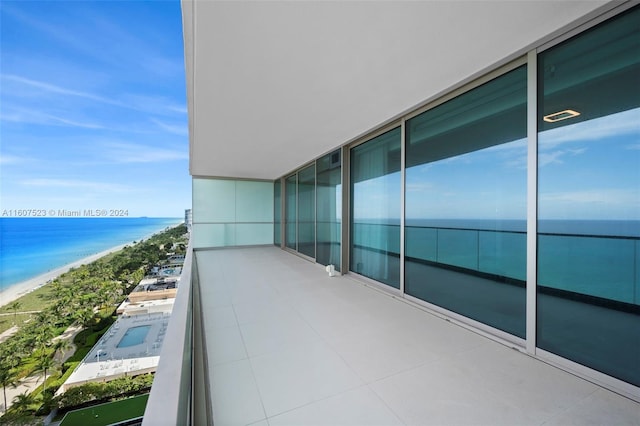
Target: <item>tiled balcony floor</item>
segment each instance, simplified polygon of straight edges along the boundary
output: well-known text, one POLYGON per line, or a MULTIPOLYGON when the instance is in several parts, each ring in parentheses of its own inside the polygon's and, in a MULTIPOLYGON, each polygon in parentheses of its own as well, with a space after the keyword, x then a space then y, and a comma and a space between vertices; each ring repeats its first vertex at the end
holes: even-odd
POLYGON ((323 268, 274 247, 201 251, 196 253, 202 298, 214 419, 215 425, 461 425, 574 425, 597 424, 605 425, 640 424, 640 404, 453 324, 347 277, 329 277, 323 268))

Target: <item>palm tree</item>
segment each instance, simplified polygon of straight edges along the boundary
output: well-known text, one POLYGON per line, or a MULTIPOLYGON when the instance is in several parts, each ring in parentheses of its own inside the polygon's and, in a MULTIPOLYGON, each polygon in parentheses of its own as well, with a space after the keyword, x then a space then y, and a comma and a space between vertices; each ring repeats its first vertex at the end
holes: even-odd
POLYGON ((62 338, 58 338, 55 342, 53 346, 54 354, 60 355, 59 356, 59 361, 63 363, 63 358, 66 351, 72 347, 72 346, 69 340, 62 338))
POLYGON ((3 353, 0 357, 0 362, 3 367, 9 370, 14 370, 22 363, 22 359, 17 349, 6 353, 3 353))
POLYGON ((0 366, 0 383, 3 387, 4 405, 4 410, 5 414, 7 410, 7 404, 6 387, 15 384, 15 375, 9 366, 2 363, 0 366))
POLYGON ((76 319, 84 328, 88 328, 93 327, 94 317, 94 311, 90 308, 85 308, 76 312, 76 319))
POLYGON ((39 327, 37 331, 37 335, 35 337, 35 342, 38 348, 44 351, 48 347, 51 345, 51 340, 54 336, 55 332, 54 328, 52 324, 53 320, 48 316, 43 316, 39 327))
POLYGON ((34 397, 27 392, 29 391, 25 391, 25 392, 14 397, 13 401, 12 406, 16 411, 23 413, 29 411, 30 407, 34 402, 34 397))
POLYGON ((43 355, 39 360, 38 365, 37 363, 38 371, 42 371, 44 376, 43 385, 43 391, 46 390, 46 386, 47 372, 50 369, 56 364, 55 362, 51 357, 43 355))
POLYGON ((16 300, 9 305, 9 309, 13 310, 14 312, 14 326, 16 323, 17 311, 22 307, 22 303, 21 302, 16 300))

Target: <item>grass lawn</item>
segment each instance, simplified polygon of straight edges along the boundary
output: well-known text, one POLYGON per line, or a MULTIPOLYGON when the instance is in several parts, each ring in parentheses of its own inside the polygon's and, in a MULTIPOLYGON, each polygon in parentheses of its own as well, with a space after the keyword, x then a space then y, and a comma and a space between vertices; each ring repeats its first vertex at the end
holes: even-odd
POLYGON ((59 426, 103 426, 122 421, 143 416, 149 394, 146 394, 110 403, 103 404, 69 412, 65 415, 59 426))
POLYGON ((14 315, 12 312, 10 315, 6 315, 0 316, 0 333, 1 333, 11 328, 15 324, 22 325, 28 320, 35 316, 35 314, 17 314, 14 319, 14 315))

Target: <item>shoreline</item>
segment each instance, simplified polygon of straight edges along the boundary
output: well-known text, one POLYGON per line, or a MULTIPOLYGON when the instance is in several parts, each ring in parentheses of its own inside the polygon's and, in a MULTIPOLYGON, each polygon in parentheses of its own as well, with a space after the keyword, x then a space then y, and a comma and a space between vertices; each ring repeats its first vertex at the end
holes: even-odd
POLYGON ((25 295, 48 284, 56 278, 74 268, 91 263, 107 255, 121 250, 126 246, 132 246, 134 241, 137 243, 144 241, 156 234, 162 232, 168 228, 172 228, 181 224, 182 222, 176 224, 170 225, 156 231, 151 234, 140 239, 112 247, 105 250, 59 267, 37 276, 21 282, 12 285, 8 288, 0 291, 0 307, 7 305, 25 295))
POLYGON ((78 260, 47 272, 30 279, 17 283, 5 290, 0 291, 0 308, 31 292, 49 283, 59 276, 73 268, 88 264, 111 253, 121 250, 128 244, 123 244, 78 260))

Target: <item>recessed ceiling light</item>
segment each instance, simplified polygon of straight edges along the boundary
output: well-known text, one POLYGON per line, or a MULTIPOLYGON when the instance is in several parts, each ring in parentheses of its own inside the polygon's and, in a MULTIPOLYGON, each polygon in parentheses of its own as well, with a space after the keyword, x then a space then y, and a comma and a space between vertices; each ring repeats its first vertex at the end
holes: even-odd
POLYGON ((572 110, 569 109, 550 114, 543 117, 543 120, 546 122, 552 123, 579 116, 580 114, 579 112, 572 110))

